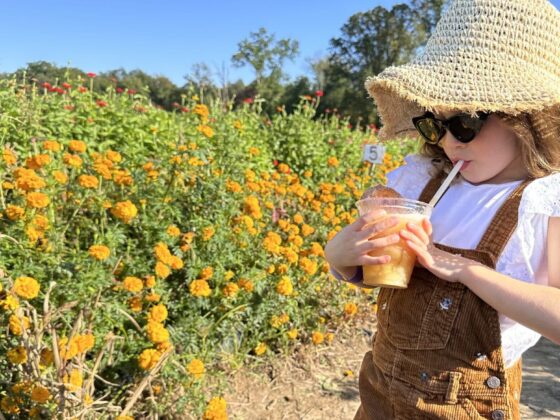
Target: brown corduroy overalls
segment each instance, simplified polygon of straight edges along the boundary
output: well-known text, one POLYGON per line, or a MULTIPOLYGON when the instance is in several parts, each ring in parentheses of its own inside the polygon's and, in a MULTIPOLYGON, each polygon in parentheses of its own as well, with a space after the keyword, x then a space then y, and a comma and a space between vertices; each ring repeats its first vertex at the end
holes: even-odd
MULTIPOLYGON (((479 298, 461 283, 452 283, 439 279, 424 268, 415 267, 408 289, 381 288, 378 299, 378 328, 372 344, 372 350, 365 355, 361 368, 359 382, 361 404, 354 420, 377 419, 449 419, 453 420, 468 419, 516 420, 520 417, 518 407, 521 388, 521 360, 506 370, 501 348, 501 337, 498 313, 479 298)), ((492 268, 516 227, 518 207, 526 181, 511 193, 493 219, 475 250, 458 249, 436 244, 438 248, 475 260, 492 268)), ((436 176, 428 183, 420 197, 420 201, 428 202, 441 183, 443 176, 436 176)))

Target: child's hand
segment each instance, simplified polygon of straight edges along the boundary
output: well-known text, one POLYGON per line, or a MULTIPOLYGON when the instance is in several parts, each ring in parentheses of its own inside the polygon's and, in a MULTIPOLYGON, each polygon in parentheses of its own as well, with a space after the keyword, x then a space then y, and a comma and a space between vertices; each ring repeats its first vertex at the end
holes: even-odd
POLYGON ((342 269, 364 265, 373 265, 386 263, 390 261, 390 257, 387 255, 376 257, 369 256, 368 252, 378 248, 397 243, 400 239, 398 234, 370 239, 386 229, 396 225, 399 221, 393 217, 386 217, 386 212, 382 210, 375 210, 365 215, 360 217, 353 223, 348 225, 337 233, 335 237, 328 242, 325 248, 325 256, 331 267, 338 271, 342 269))
POLYGON ((439 278, 452 282, 459 281, 460 274, 463 269, 469 265, 478 263, 463 257, 459 255, 455 255, 437 248, 433 245, 432 238, 432 225, 428 219, 424 219, 421 225, 410 223, 407 224, 407 229, 401 230, 400 235, 406 242, 410 248, 417 256, 418 263, 427 269, 439 278))

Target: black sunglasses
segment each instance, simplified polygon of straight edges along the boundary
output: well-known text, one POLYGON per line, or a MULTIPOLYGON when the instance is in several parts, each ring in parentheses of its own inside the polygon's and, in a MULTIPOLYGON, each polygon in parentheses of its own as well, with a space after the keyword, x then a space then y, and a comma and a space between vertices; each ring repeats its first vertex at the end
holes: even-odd
POLYGON ((424 115, 412 118, 414 126, 428 144, 438 144, 445 134, 447 129, 459 142, 466 143, 472 141, 482 128, 489 115, 489 113, 477 112, 475 116, 464 114, 459 114, 445 120, 435 118, 434 114, 428 111, 424 115))

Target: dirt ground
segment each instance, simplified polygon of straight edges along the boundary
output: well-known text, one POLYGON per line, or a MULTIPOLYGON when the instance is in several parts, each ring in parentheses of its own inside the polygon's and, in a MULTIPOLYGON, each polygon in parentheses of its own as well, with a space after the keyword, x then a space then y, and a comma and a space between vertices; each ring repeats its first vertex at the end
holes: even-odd
MULTIPOLYGON (((230 419, 303 420, 328 419, 337 420, 352 419, 359 404, 358 383, 358 374, 363 355, 368 349, 372 331, 355 326, 347 326, 336 334, 337 339, 329 346, 310 347, 300 348, 290 356, 256 368, 241 370, 230 378, 231 390, 226 396, 230 419)), ((560 419, 560 347, 542 338, 537 345, 526 353, 523 359, 524 379, 521 402, 522 419, 560 419)))

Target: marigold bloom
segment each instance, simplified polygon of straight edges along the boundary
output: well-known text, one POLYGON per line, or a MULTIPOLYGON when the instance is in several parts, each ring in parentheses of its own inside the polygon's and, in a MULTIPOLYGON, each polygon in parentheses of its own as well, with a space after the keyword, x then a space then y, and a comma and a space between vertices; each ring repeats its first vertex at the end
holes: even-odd
POLYGON ((165 342, 169 340, 169 333, 167 329, 162 324, 158 322, 148 321, 146 328, 147 334, 149 339, 154 343, 160 343, 165 342))
POLYGON ((193 108, 193 113, 197 114, 203 122, 207 121, 209 115, 209 111, 206 105, 202 104, 198 104, 193 108))
POLYGON ((63 359, 68 360, 74 357, 79 354, 84 353, 90 350, 94 346, 95 342, 95 337, 91 334, 82 334, 73 336, 69 342, 67 337, 61 338, 59 342, 59 353, 63 359))
POLYGON ((339 166, 339 162, 337 158, 334 156, 328 157, 327 164, 332 167, 337 167, 339 166))
POLYGON ((156 284, 156 280, 154 276, 150 275, 145 277, 145 286, 149 288, 153 288, 156 284))
POLYGON ((13 292, 20 297, 27 299, 31 299, 36 298, 38 294, 40 289, 40 285, 35 279, 31 277, 27 277, 23 276, 16 279, 13 288, 13 292))
POLYGON ((205 366, 203 362, 201 360, 197 359, 193 359, 192 361, 187 364, 187 370, 190 374, 194 376, 195 379, 199 379, 203 377, 205 373, 205 366))
POLYGON ((63 163, 67 165, 76 168, 80 168, 83 164, 83 160, 77 155, 70 154, 68 153, 64 153, 63 158, 63 163))
POLYGON ((287 276, 283 276, 279 282, 277 283, 276 288, 277 293, 278 293, 284 296, 289 296, 293 294, 293 286, 291 281, 289 277, 287 276))
POLYGON ((83 153, 86 151, 87 147, 86 143, 82 141, 78 140, 71 140, 69 143, 68 147, 70 151, 78 153, 83 153))
POLYGON ((229 270, 224 273, 224 279, 227 281, 231 280, 235 275, 235 273, 233 271, 229 270))
POLYGON ((115 163, 118 163, 122 161, 122 157, 120 153, 116 151, 110 150, 108 150, 105 155, 106 155, 107 159, 115 163))
POLYGON ((90 175, 81 175, 78 177, 78 181, 79 185, 85 188, 93 189, 98 187, 99 185, 99 181, 97 177, 90 175))
POLYGON ((268 347, 265 343, 261 342, 254 348, 255 355, 259 356, 263 354, 267 351, 268 347))
POLYGON ((49 164, 51 161, 50 155, 46 154, 41 154, 33 156, 32 156, 26 159, 25 166, 29 169, 35 170, 40 169, 45 166, 49 164))
POLYGON ((356 314, 358 310, 357 306, 355 303, 349 302, 344 305, 344 313, 349 316, 352 316, 356 314))
POLYGON ((0 300, 0 305, 4 310, 8 310, 13 311, 19 307, 19 301, 17 298, 10 294, 9 294, 2 300, 0 300))
POLYGON ((189 290, 191 294, 192 295, 196 297, 206 297, 210 296, 212 291, 208 284, 206 280, 198 279, 197 280, 193 280, 189 285, 189 290))
POLYGON ((210 226, 202 229, 202 238, 205 242, 206 241, 210 240, 215 233, 215 231, 214 227, 210 226))
POLYGON ((172 256, 171 252, 170 252, 168 247, 165 243, 161 242, 159 242, 154 246, 153 250, 157 260, 165 264, 166 264, 170 265, 172 256))
POLYGON ((137 277, 129 276, 127 276, 123 281, 123 286, 127 291, 135 293, 140 292, 143 288, 143 284, 142 280, 137 277))
POLYGON ((61 144, 56 141, 52 140, 47 140, 43 142, 42 145, 43 150, 48 151, 57 152, 61 150, 61 144))
POLYGON ((298 334, 298 333, 297 329, 292 329, 288 331, 286 333, 289 339, 294 340, 297 338, 298 334))
POLYGON ((8 148, 4 148, 2 153, 2 157, 4 161, 7 165, 13 165, 17 163, 17 158, 14 152, 8 148))
POLYGON ((207 266, 201 270, 201 272, 199 276, 199 279, 206 280, 210 279, 213 276, 214 272, 213 268, 211 266, 207 266))
POLYGON ((34 170, 30 169, 22 168, 18 168, 14 171, 14 175, 16 179, 16 187, 22 190, 27 192, 40 189, 46 187, 46 183, 43 178, 37 175, 34 170))
POLYGON ((161 323, 167 319, 168 313, 167 309, 164 304, 159 304, 152 307, 148 315, 148 320, 152 322, 157 322, 161 323))
POLYGON ((197 130, 202 133, 205 137, 210 138, 212 138, 214 135, 215 134, 213 129, 209 126, 204 124, 197 126, 197 130))
POLYGON ((27 354, 25 348, 22 346, 17 346, 17 347, 10 349, 7 353, 7 357, 9 361, 13 364, 22 364, 27 362, 27 354))
POLYGON ((314 331, 312 334, 312 341, 314 345, 318 345, 324 342, 325 336, 324 338, 324 334, 318 331, 314 331))
POLYGON ((42 404, 47 402, 51 397, 50 393, 47 388, 44 387, 40 385, 36 385, 32 390, 30 397, 32 401, 42 404))
POLYGON ((236 296, 239 291, 239 286, 235 283, 229 282, 224 286, 223 290, 223 294, 227 297, 232 297, 236 296))
POLYGON ((104 260, 108 258, 110 254, 110 249, 107 247, 103 245, 93 245, 88 249, 89 255, 98 260, 104 260))
POLYGON ((28 317, 25 316, 19 317, 13 313, 9 318, 9 328, 11 333, 17 336, 23 335, 23 331, 28 329, 30 325, 30 321, 28 317))
POLYGON ((134 312, 141 312, 142 310, 142 300, 139 296, 135 296, 128 299, 127 303, 128 303, 130 309, 134 312))
POLYGON ((161 357, 161 353, 155 349, 146 349, 138 356, 138 365, 144 370, 150 370, 154 368, 158 362, 161 357))
POLYGON ((262 211, 257 197, 253 196, 248 196, 244 201, 244 212, 248 214, 255 219, 261 219, 262 217, 262 211))
POLYGON ((34 208, 44 208, 48 206, 50 202, 50 201, 49 197, 45 194, 40 192, 31 192, 27 194, 26 198, 26 202, 29 207, 34 208))
POLYGON ((6 214, 9 219, 13 221, 16 221, 22 219, 25 213, 25 210, 21 207, 10 204, 8 204, 6 208, 6 214))
POLYGON ((317 272, 318 268, 317 262, 309 259, 310 258, 304 257, 299 261, 299 265, 303 271, 309 275, 313 275, 317 272))
POLYGON ((326 334, 325 335, 325 341, 329 343, 333 343, 332 342, 334 339, 334 333, 330 332, 326 334))
POLYGON ((210 401, 205 411, 203 416, 203 420, 227 420, 227 407, 225 399, 221 397, 213 397, 210 401))
POLYGON ((173 270, 178 270, 184 267, 184 264, 182 260, 178 257, 173 255, 170 260, 170 265, 173 270))
POLYGON ((308 237, 309 236, 315 232, 315 229, 309 225, 305 224, 303 224, 303 226, 301 228, 301 232, 304 237, 308 237))
POLYGON ((68 181, 68 176, 63 172, 58 170, 54 170, 52 174, 56 182, 60 184, 66 184, 68 181))
POLYGON ((120 202, 116 203, 111 209, 111 214, 117 218, 125 223, 130 223, 132 219, 134 219, 137 215, 138 211, 135 205, 131 201, 127 200, 128 201, 120 202))
POLYGON ((250 293, 251 292, 254 290, 254 286, 253 282, 247 279, 241 278, 237 283, 239 287, 250 293))
POLYGON ((165 264, 160 261, 157 261, 155 267, 155 272, 158 278, 164 279, 168 277, 171 273, 171 271, 169 267, 165 264))
POLYGON ((176 237, 180 235, 181 233, 180 229, 176 226, 174 225, 170 225, 169 227, 168 225, 167 231, 166 229, 167 234, 173 237, 176 237))
POLYGON ((83 377, 81 371, 77 369, 72 369, 69 375, 65 374, 63 378, 63 382, 68 390, 75 392, 82 388, 83 382, 83 377))

